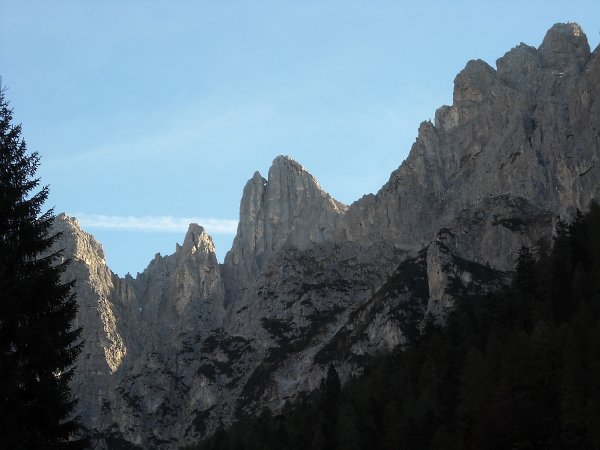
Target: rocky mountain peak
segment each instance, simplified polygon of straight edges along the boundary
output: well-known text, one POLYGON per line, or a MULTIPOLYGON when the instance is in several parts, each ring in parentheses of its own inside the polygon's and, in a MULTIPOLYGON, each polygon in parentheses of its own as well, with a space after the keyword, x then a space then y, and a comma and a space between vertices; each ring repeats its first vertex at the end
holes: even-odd
POLYGON ((491 95, 491 88, 497 81, 497 75, 495 70, 488 64, 481 60, 473 60, 468 62, 466 66, 458 75, 455 80, 454 99, 455 103, 463 101, 472 101, 481 102, 487 97, 491 95))
POLYGON ((333 235, 338 218, 345 212, 346 206, 334 199, 322 189, 316 179, 299 164, 288 156, 278 156, 273 161, 266 181, 258 172, 246 183, 240 206, 240 220, 232 248, 225 258, 225 272, 239 284, 246 285, 252 282, 261 269, 274 253, 287 245, 296 248, 303 249, 312 244, 327 241, 333 235))
POLYGON ((522 43, 512 49, 496 61, 498 76, 508 85, 514 89, 526 92, 535 92, 540 82, 540 73, 542 64, 538 50, 534 47, 522 43))
POLYGON ((104 251, 101 244, 96 241, 93 236, 83 231, 77 219, 69 216, 64 213, 60 213, 54 220, 54 231, 62 233, 61 240, 64 250, 64 254, 73 258, 77 258, 89 264, 102 265, 106 264, 104 251))
POLYGON ((193 223, 189 225, 189 226, 185 236, 182 248, 183 253, 191 255, 199 252, 211 254, 215 254, 214 244, 211 237, 205 232, 204 228, 197 224, 193 223))
MULTIPOLYGON (((269 171, 267 185, 266 200, 272 213, 283 213, 282 209, 308 206, 306 202, 318 201, 324 207, 328 207, 339 213, 345 212, 346 206, 335 200, 327 193, 323 190, 316 179, 297 162, 288 156, 280 155, 274 159, 269 171)), ((275 218, 278 214, 272 214, 271 218, 275 218)))
MULTIPOLYGON (((436 230, 448 223, 462 211, 483 207, 487 200, 508 196, 527 199, 532 205, 567 215, 574 206, 584 210, 598 188, 588 183, 595 178, 598 144, 596 127, 590 126, 597 114, 597 106, 592 103, 598 91, 598 52, 590 55, 586 37, 577 24, 558 24, 549 31, 539 50, 522 44, 514 48, 498 60, 498 71, 481 60, 470 61, 455 79, 454 103, 437 109, 435 123, 424 122, 408 157, 392 175, 389 182, 374 196, 368 196, 354 203, 344 216, 342 237, 352 240, 386 240, 406 249, 414 245, 425 245, 436 230)), ((503 270, 507 269, 518 248, 515 244, 500 265, 498 258, 493 258, 503 270)), ((495 242, 503 240, 499 232, 495 242)))
POLYGON ((324 196, 329 198, 335 206, 341 210, 345 210, 345 206, 336 201, 323 190, 316 179, 299 163, 287 155, 279 155, 273 161, 268 173, 268 181, 271 185, 276 184, 272 187, 280 187, 284 189, 298 187, 311 189, 315 191, 320 191, 324 196))
POLYGON ((590 55, 590 49, 586 35, 578 24, 574 23, 557 23, 547 33, 539 49, 544 65, 558 72, 564 72, 570 69, 581 70, 588 59, 590 55))
POLYGON ((273 171, 288 170, 295 172, 301 173, 306 171, 302 166, 302 165, 287 155, 278 155, 273 161, 271 166, 269 172, 273 171))

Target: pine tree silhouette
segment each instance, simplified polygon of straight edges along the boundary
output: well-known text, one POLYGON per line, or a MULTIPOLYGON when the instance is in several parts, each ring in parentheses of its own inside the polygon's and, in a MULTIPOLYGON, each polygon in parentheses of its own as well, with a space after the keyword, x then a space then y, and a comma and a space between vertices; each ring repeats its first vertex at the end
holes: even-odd
POLYGON ((33 191, 39 186, 39 178, 34 178, 40 156, 36 153, 27 154, 26 143, 21 139, 21 126, 12 124, 12 112, 0 87, 0 448, 13 449, 42 449, 85 448, 86 440, 71 440, 78 427, 78 420, 71 415, 77 401, 70 398, 69 382, 73 375, 74 363, 82 347, 80 339, 81 329, 71 329, 77 310, 77 305, 71 290, 73 283, 61 283, 61 276, 68 262, 62 261, 61 252, 50 252, 59 235, 51 234, 53 210, 41 214, 41 208, 48 195, 48 187, 43 187, 37 192, 33 191))

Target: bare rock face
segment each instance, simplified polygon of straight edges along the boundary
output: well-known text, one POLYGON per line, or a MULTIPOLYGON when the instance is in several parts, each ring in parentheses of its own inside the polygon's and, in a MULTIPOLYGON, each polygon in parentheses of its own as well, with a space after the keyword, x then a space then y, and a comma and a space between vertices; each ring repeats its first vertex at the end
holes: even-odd
POLYGON ((240 337, 251 343, 246 350, 253 353, 252 360, 245 375, 239 381, 237 394, 229 401, 234 400, 230 407, 239 413, 252 413, 263 405, 268 405, 276 410, 282 407, 286 400, 294 398, 297 393, 317 388, 327 368, 314 363, 315 356, 347 320, 353 308, 370 298, 393 271, 394 264, 406 255, 388 246, 382 247, 378 246, 362 247, 354 242, 320 244, 305 250, 286 248, 278 252, 269 262, 254 282, 248 286, 243 297, 230 308, 223 324, 223 330, 229 335, 240 337))
POLYGON ((314 358, 314 363, 322 368, 334 362, 343 376, 359 373, 364 365, 375 354, 385 351, 389 351, 405 344, 418 335, 427 319, 442 322, 458 296, 484 293, 499 287, 509 279, 508 274, 454 255, 441 241, 434 241, 414 256, 404 259, 381 287, 372 296, 354 304, 335 334, 323 345, 318 348, 314 358))
POLYGON ((216 388, 207 385, 197 374, 200 363, 198 343, 205 339, 221 322, 224 315, 224 290, 212 240, 199 225, 191 224, 182 245, 177 247, 175 254, 164 257, 157 255, 144 272, 134 279, 129 276, 121 280, 107 268, 101 246, 89 234, 82 232, 76 220, 61 214, 55 219, 54 230, 63 234, 57 245, 71 261, 64 275, 66 280, 75 279, 79 309, 75 326, 83 326, 85 344, 72 385, 73 393, 79 400, 78 410, 84 425, 91 433, 97 448, 112 448, 124 445, 146 448, 174 447, 185 436, 198 437, 198 432, 192 428, 192 420, 180 421, 183 416, 192 418, 195 410, 208 408, 217 402, 216 388))
POLYGON ((549 30, 539 49, 521 43, 498 60, 495 68, 482 61, 470 61, 455 79, 453 105, 438 108, 434 123, 423 122, 409 155, 377 194, 365 196, 348 207, 332 199, 300 165, 286 156, 276 157, 266 180, 257 171, 245 186, 240 207, 240 221, 234 243, 222 266, 217 263, 212 241, 200 226, 192 225, 173 255, 156 257, 138 278, 116 278, 107 268, 100 246, 69 217, 59 215, 54 226, 65 234, 60 244, 73 261, 66 276, 78 279, 79 324, 84 325, 86 344, 73 385, 84 424, 93 432, 97 448, 176 448, 231 422, 237 415, 255 412, 266 404, 276 410, 303 390, 315 389, 332 361, 343 378, 361 371, 373 354, 401 346, 418 333, 428 317, 441 322, 459 295, 485 292, 506 283, 521 245, 534 246, 551 235, 557 217, 566 218, 600 196, 600 50, 591 53, 585 36, 577 24, 557 24, 549 30))
POLYGON ((540 56, 544 66, 549 69, 560 74, 564 74, 570 72, 576 73, 581 71, 585 67, 590 55, 590 48, 586 37, 580 26, 574 23, 568 23, 564 24, 556 24, 547 33, 539 49, 540 56))
MULTIPOLYGON (((540 49, 519 45, 497 61, 497 71, 482 61, 471 61, 455 79, 453 106, 442 106, 436 113, 435 123, 423 122, 407 160, 392 174, 389 181, 377 194, 364 197, 350 206, 339 229, 339 237, 354 240, 385 240, 403 248, 421 249, 442 228, 466 209, 472 209, 485 200, 503 196, 511 196, 526 199, 533 206, 567 218, 576 208, 585 209, 591 199, 599 197, 598 172, 599 139, 598 134, 599 113, 598 50, 591 54, 584 34, 576 24, 557 24, 549 31, 540 49)), ((506 255, 513 260, 516 255, 516 248, 506 255)))
POLYGON ((202 320, 203 325, 209 328, 219 325, 224 314, 224 289, 212 239, 205 232, 203 228, 195 224, 191 224, 185 236, 183 246, 178 245, 174 254, 162 258, 159 254, 151 261, 146 270, 135 279, 134 288, 139 307, 141 320, 150 324, 163 323, 163 329, 178 328, 182 332, 194 332, 198 330, 198 319, 202 320))
POLYGON ((116 317, 119 306, 112 303, 111 294, 114 286, 111 272, 107 268, 102 247, 91 235, 82 231, 77 221, 63 214, 57 217, 54 229, 63 235, 55 247, 62 248, 73 262, 66 270, 65 277, 69 279, 75 279, 85 283, 79 290, 80 323, 97 322, 100 326, 95 330, 95 334, 90 334, 92 328, 83 328, 87 335, 88 340, 97 344, 94 353, 107 364, 111 374, 117 370, 127 353, 127 349, 122 338, 122 332, 119 328, 116 317))
POLYGON ((305 249, 312 245, 330 240, 336 224, 346 207, 321 189, 317 181, 299 164, 286 156, 279 156, 273 162, 266 181, 257 171, 245 186, 240 208, 240 221, 232 249, 227 254, 224 265, 232 289, 229 296, 231 301, 235 301, 239 294, 239 289, 245 287, 254 280, 264 266, 276 252, 286 246, 301 249, 305 249))
POLYGON ((131 336, 130 357, 120 374, 121 378, 105 408, 107 418, 111 420, 112 439, 124 439, 143 448, 171 447, 184 436, 196 436, 191 424, 194 410, 206 408, 216 401, 215 389, 205 385, 197 375, 200 349, 197 344, 207 337, 221 322, 224 312, 224 290, 212 240, 200 226, 191 223, 182 246, 178 245, 174 254, 162 257, 158 254, 145 271, 135 279, 125 279, 130 304, 134 304, 129 321, 136 334, 131 336), (179 420, 181 416, 190 417, 187 421, 179 420))
POLYGON ((54 221, 54 231, 62 234, 54 249, 64 249, 63 256, 71 260, 64 274, 65 280, 76 280, 77 301, 79 308, 74 327, 83 327, 82 339, 86 342, 84 350, 78 360, 77 367, 71 386, 74 397, 79 399, 78 409, 84 424, 94 423, 101 414, 102 403, 97 395, 108 390, 115 373, 121 366, 128 352, 123 336, 123 332, 126 325, 123 320, 123 305, 113 299, 114 277, 106 265, 102 248, 94 238, 81 230, 77 221, 61 213, 54 221))

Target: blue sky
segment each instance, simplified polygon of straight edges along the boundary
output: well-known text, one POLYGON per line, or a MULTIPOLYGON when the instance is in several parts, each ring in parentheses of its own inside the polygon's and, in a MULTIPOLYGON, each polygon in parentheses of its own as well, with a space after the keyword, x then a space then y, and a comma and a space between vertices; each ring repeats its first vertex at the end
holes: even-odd
POLYGON ((52 191, 47 206, 74 216, 103 244, 110 267, 120 275, 142 271, 155 253, 170 254, 183 239, 187 220, 197 220, 213 235, 220 260, 231 246, 243 187, 256 169, 265 176, 274 157, 285 153, 298 161, 318 179, 322 187, 340 201, 350 203, 368 192, 376 192, 406 157, 421 121, 433 118, 436 107, 451 103, 454 77, 470 59, 482 59, 494 66, 495 60, 521 41, 538 47, 550 25, 573 20, 584 28, 593 50, 600 39, 600 1, 457 1, 453 2, 232 0, 228 1, 33 1, 0 0, 0 74, 29 149, 38 151, 42 158, 39 174, 52 191))

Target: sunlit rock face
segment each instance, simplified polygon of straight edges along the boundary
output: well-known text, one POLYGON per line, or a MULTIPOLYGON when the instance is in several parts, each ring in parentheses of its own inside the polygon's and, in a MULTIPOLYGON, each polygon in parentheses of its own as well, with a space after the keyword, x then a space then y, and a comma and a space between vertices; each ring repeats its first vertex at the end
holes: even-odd
POLYGON ((100 246, 69 217, 59 216, 54 227, 64 233, 60 244, 72 262, 65 277, 76 279, 80 307, 77 323, 83 326, 86 343, 73 384, 84 425, 93 433, 96 448, 113 448, 122 445, 170 449, 197 439, 242 414, 251 413, 266 405, 276 409, 302 391, 316 388, 329 364, 333 362, 343 378, 360 370, 373 354, 402 345, 419 331, 426 317, 442 322, 459 294, 489 292, 507 281, 520 246, 533 246, 550 235, 558 217, 566 218, 600 195, 600 51, 590 52, 584 32, 574 23, 552 26, 539 49, 521 43, 498 60, 495 69, 482 61, 470 61, 455 79, 453 105, 439 107, 434 122, 423 122, 407 159, 396 169, 378 193, 367 195, 347 207, 330 197, 301 165, 286 156, 276 157, 266 180, 257 171, 245 186, 240 206, 240 221, 234 243, 223 264, 217 264, 212 240, 199 225, 191 225, 182 245, 172 255, 155 258, 138 278, 118 278, 107 269, 100 246))
MULTIPOLYGON (((558 24, 550 29, 539 49, 520 44, 498 60, 496 70, 482 61, 471 61, 456 78, 452 106, 443 106, 437 110, 434 123, 424 121, 408 157, 377 194, 364 197, 349 207, 340 229, 341 237, 351 240, 370 240, 383 239, 405 248, 421 249, 443 227, 464 211, 490 208, 489 202, 499 197, 525 201, 533 208, 546 210, 565 217, 578 208, 585 209, 591 198, 598 198, 599 190, 598 136, 599 52, 590 53, 586 37, 576 24, 558 24)), ((502 261, 484 254, 474 255, 481 260, 489 259, 504 269, 510 268, 515 255, 514 250, 505 253, 502 261)), ((511 218, 503 215, 498 220, 511 218)), ((526 235, 530 228, 523 228, 526 235)))
POLYGON ((235 302, 241 292, 260 272, 273 255, 286 246, 292 248, 305 249, 315 244, 330 241, 336 225, 347 206, 335 200, 328 194, 322 190, 316 179, 299 164, 287 156, 278 156, 273 162, 266 180, 257 172, 246 184, 240 206, 240 220, 237 233, 232 248, 226 255, 224 268, 228 278, 228 301, 235 302))
POLYGON ((60 214, 55 220, 54 229, 63 234, 57 244, 72 261, 63 277, 77 280, 76 290, 79 306, 76 325, 83 327, 85 344, 72 385, 73 393, 79 400, 78 410, 84 426, 94 435, 96 448, 112 448, 127 442, 145 448, 169 447, 191 432, 190 422, 181 420, 199 409, 203 410, 217 403, 216 388, 206 385, 197 372, 201 362, 201 350, 199 346, 222 321, 224 314, 224 290, 212 240, 199 225, 191 224, 182 245, 177 247, 174 254, 163 257, 157 255, 144 272, 134 279, 129 276, 122 279, 113 274, 106 266, 102 249, 92 236, 81 231, 76 220, 60 214))
POLYGON ((100 414, 100 406, 97 402, 98 394, 108 389, 112 378, 122 364, 128 350, 123 337, 123 319, 122 305, 114 300, 114 277, 106 265, 102 248, 91 235, 82 231, 77 221, 61 213, 54 221, 54 230, 63 234, 53 249, 64 249, 63 257, 71 260, 64 274, 65 280, 77 280, 76 290, 78 305, 78 314, 74 325, 83 327, 82 337, 86 344, 84 350, 78 360, 77 367, 71 386, 73 395, 79 399, 78 409, 84 423, 93 423, 100 414))

